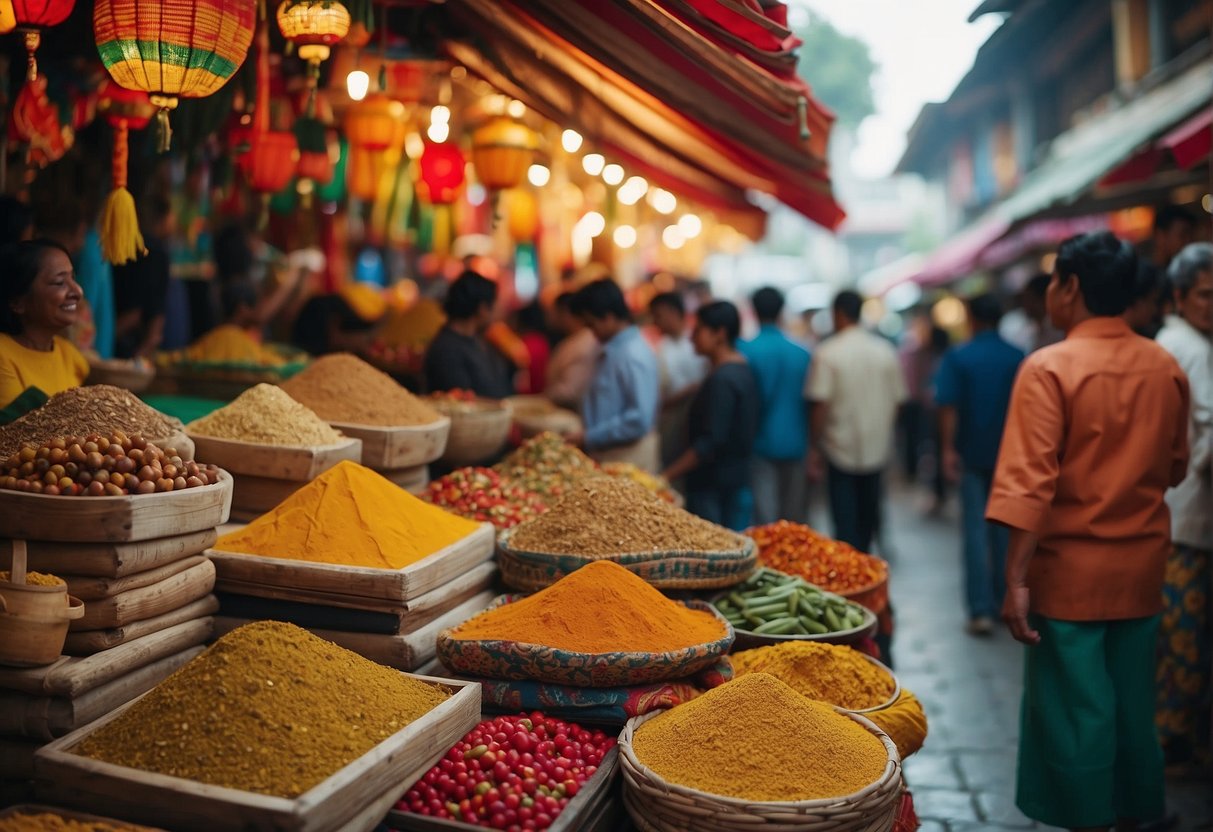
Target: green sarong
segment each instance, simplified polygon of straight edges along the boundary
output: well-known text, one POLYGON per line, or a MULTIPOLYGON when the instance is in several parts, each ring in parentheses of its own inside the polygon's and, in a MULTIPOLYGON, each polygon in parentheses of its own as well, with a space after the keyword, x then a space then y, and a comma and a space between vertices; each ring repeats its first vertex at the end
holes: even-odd
POLYGON ((1117 819, 1149 820, 1163 816, 1165 809, 1163 761, 1154 726, 1154 658, 1159 615, 1146 618, 1099 622, 1072 622, 1033 616, 1030 624, 1042 634, 1040 644, 1026 648, 1026 657, 1018 769, 1017 806, 1029 817, 1048 825, 1070 828, 1112 825, 1117 819))

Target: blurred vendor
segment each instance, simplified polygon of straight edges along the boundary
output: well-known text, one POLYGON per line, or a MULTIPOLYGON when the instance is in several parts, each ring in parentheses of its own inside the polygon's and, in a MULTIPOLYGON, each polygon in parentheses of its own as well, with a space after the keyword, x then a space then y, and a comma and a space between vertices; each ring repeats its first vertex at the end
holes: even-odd
POLYGON ((497 294, 497 284, 469 269, 450 285, 444 306, 448 321, 428 347, 424 363, 425 377, 428 391, 470 390, 481 398, 500 399, 512 396, 511 371, 503 357, 485 342, 484 334, 493 320, 497 294))
POLYGON ((367 283, 356 282, 343 285, 338 292, 314 296, 304 304, 294 324, 291 341, 296 346, 315 356, 341 352, 361 353, 369 346, 376 326, 386 313, 387 305, 381 293, 367 283))
POLYGON ((47 397, 82 384, 89 371, 87 359, 62 335, 76 323, 83 292, 75 279, 73 265, 66 249, 46 239, 14 243, 5 247, 0 259, 6 266, 0 273, 0 408, 13 408, 22 412, 0 413, 0 420, 7 421, 40 404, 47 397), (30 403, 25 408, 18 399, 30 403))

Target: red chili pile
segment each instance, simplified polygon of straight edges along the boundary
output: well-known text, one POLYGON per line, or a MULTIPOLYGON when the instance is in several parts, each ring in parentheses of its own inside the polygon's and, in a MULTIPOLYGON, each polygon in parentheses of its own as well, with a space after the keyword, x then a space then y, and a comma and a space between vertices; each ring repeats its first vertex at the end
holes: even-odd
POLYGON ((761 565, 770 567, 786 574, 801 576, 810 583, 834 593, 844 594, 867 588, 887 577, 887 565, 879 558, 860 552, 848 544, 825 536, 806 525, 785 521, 749 529, 745 534, 755 540, 759 548, 759 561, 761 565))
POLYGON ((591 731, 535 712, 530 715, 503 716, 481 722, 454 747, 407 792, 395 807, 399 810, 514 832, 547 829, 592 775, 617 741, 600 730, 591 731))
POLYGON ((481 467, 469 467, 458 469, 428 485, 426 497, 430 502, 469 519, 491 523, 498 529, 508 529, 545 511, 547 507, 539 496, 503 477, 493 469, 481 467))

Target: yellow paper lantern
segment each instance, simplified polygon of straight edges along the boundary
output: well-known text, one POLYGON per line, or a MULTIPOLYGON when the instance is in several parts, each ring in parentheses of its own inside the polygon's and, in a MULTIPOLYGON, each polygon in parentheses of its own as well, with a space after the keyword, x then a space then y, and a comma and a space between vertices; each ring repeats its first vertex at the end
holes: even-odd
POLYGON ((495 117, 474 132, 472 139, 472 161, 479 181, 486 187, 492 189, 506 189, 516 187, 524 181, 537 146, 537 135, 524 124, 507 117, 495 117))
POLYGON ((6 34, 14 30, 17 24, 15 13, 11 0, 0 0, 0 34, 6 34))
POLYGON ((512 240, 516 243, 520 243, 533 241, 538 231, 539 225, 539 217, 537 201, 532 193, 526 190, 517 189, 507 192, 506 214, 507 218, 507 230, 512 240))

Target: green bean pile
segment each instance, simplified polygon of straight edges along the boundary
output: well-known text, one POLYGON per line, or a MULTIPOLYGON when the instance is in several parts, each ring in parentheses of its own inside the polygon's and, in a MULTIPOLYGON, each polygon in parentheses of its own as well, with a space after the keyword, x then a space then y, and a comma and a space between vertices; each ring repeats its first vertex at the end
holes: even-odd
POLYGON ((774 635, 825 635, 854 629, 862 625, 866 618, 864 608, 840 596, 823 590, 801 578, 787 575, 768 568, 760 568, 749 579, 715 602, 716 608, 734 627, 757 634, 774 635))

